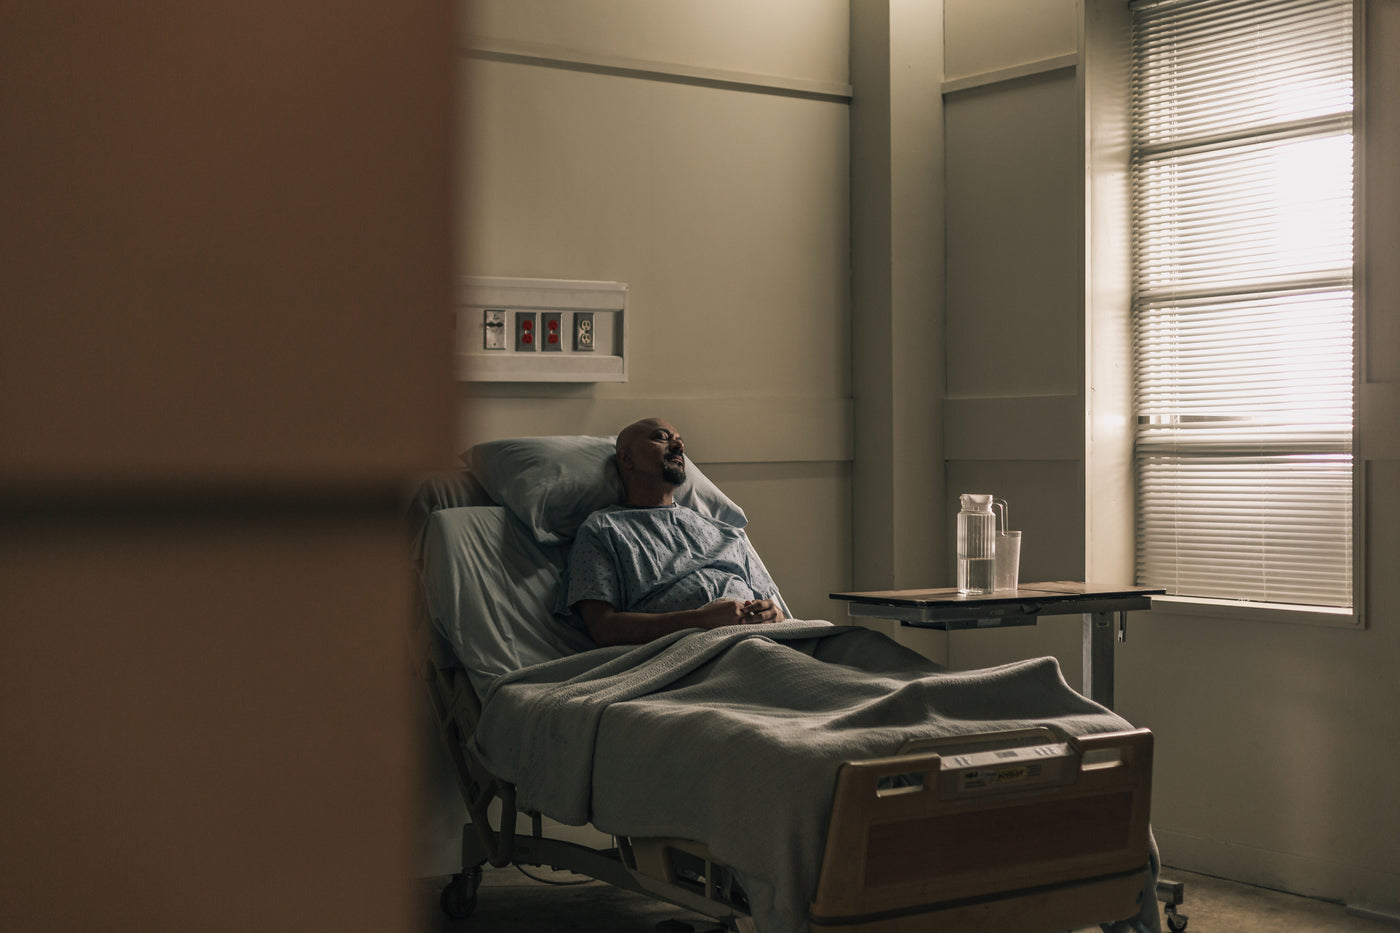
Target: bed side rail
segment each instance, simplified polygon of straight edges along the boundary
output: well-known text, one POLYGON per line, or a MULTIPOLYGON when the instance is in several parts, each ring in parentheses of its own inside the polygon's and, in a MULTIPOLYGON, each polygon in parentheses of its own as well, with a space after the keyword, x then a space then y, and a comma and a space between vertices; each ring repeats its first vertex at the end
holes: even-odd
POLYGON ((845 763, 840 767, 819 883, 809 914, 814 927, 840 928, 845 933, 912 929, 966 931, 1032 927, 1059 930, 1129 917, 1137 911, 1149 857, 1149 809, 1153 741, 1147 729, 1060 740, 1044 729, 1003 733, 952 748, 941 745, 887 758, 845 763))
POLYGON ((415 591, 414 620, 410 637, 414 671, 425 687, 438 739, 449 760, 469 816, 469 825, 479 838, 475 841, 490 862, 498 867, 511 863, 514 838, 514 787, 499 781, 471 755, 468 743, 479 721, 482 709, 480 701, 464 669, 441 662, 434 648, 435 634, 421 585, 415 591), (502 818, 502 832, 492 829, 488 809, 498 796, 506 802, 503 810, 511 819, 502 818))

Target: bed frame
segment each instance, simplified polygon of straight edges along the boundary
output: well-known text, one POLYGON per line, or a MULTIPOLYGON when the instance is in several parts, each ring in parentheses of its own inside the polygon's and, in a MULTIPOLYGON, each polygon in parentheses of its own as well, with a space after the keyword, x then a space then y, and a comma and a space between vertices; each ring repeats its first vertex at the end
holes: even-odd
MULTIPOLYGON (((895 756, 846 763, 839 767, 818 886, 807 917, 814 933, 977 933, 997 931, 1062 931, 1131 917, 1139 913, 1150 849, 1149 814, 1153 741, 1146 728, 1063 741, 1044 729, 910 743, 895 756)), ((447 656, 431 624, 420 588, 411 643, 442 745, 452 765, 469 817, 462 834, 462 870, 444 889, 439 903, 448 915, 463 919, 474 909, 483 866, 529 865, 568 870, 708 916, 728 930, 757 933, 736 875, 697 840, 614 838, 613 848, 597 849, 546 836, 541 815, 517 810, 514 785, 498 780, 474 757, 468 744, 481 716, 481 703, 465 671, 447 656), (528 817, 529 831, 520 831, 521 816, 528 817), (498 801, 500 814, 493 824, 492 807, 498 801)))
MULTIPOLYGON (((743 933, 756 933, 736 881, 728 868, 712 862, 703 846, 678 840, 634 840, 614 836, 615 848, 597 849, 544 835, 542 815, 517 811, 514 785, 499 781, 479 763, 466 745, 481 715, 481 704, 463 668, 441 663, 430 649, 420 652, 419 665, 443 747, 452 764, 469 817, 462 834, 462 872, 455 875, 442 892, 440 904, 445 913, 457 919, 468 917, 474 908, 484 864, 501 867, 513 864, 568 870, 702 914, 743 933), (522 835, 519 829, 522 815, 529 818, 530 830, 522 835), (491 808, 499 801, 499 815, 493 826, 491 808)), ((432 631, 422 631, 415 642, 431 644, 432 631)))

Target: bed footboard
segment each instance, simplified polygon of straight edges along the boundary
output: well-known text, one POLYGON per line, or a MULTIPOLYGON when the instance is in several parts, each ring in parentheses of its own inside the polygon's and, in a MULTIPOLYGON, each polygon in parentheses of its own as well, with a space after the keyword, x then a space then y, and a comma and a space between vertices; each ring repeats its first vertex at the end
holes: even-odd
POLYGON ((1146 728, 1061 741, 1047 730, 1027 730, 971 739, 920 743, 900 756, 844 764, 839 772, 819 883, 809 916, 814 928, 840 929, 844 933, 897 933, 903 931, 1059 930, 1126 918, 1139 912, 1149 858, 1149 809, 1153 738, 1146 728))

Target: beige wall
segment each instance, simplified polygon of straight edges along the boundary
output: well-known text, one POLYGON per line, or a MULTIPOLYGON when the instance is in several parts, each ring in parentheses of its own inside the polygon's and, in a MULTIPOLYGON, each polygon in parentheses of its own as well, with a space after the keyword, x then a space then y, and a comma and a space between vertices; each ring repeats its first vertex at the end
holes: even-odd
POLYGON ((845 620, 845 605, 825 599, 833 589, 924 584, 945 565, 940 403, 943 372, 940 344, 942 292, 941 113, 927 91, 941 76, 941 11, 937 5, 909 2, 694 3, 472 3, 459 46, 470 138, 464 140, 463 274, 623 280, 629 293, 629 382, 578 387, 465 384, 461 391, 473 403, 460 428, 461 443, 518 433, 610 432, 642 414, 666 414, 686 434, 691 453, 749 511, 751 534, 797 615, 845 620))
POLYGON ((927 91, 941 79, 943 50, 941 9, 928 3, 872 1, 853 3, 851 61, 855 89, 851 143, 852 160, 853 364, 857 413, 857 583, 862 587, 917 585, 942 562, 942 398, 945 375, 942 350, 944 271, 942 176, 943 172, 943 115, 939 100, 927 91))
MULTIPOLYGON (((941 7, 915 0, 865 0, 851 4, 851 70, 854 89, 850 146, 852 165, 852 357, 855 450, 853 468, 853 587, 864 590, 945 584, 946 525, 942 409, 945 358, 942 349, 944 271, 942 179, 943 171, 943 117, 939 99, 927 93, 941 79, 943 51, 941 7)), ((939 660, 946 659, 946 637, 940 633, 895 628, 890 633, 939 660)))
MULTIPOLYGON (((942 96, 946 118, 947 302, 946 495, 952 510, 959 492, 992 492, 1008 500, 1010 525, 1023 531, 1021 580, 1082 579, 1084 574, 1083 387, 1084 354, 1080 288, 1082 212, 1077 84, 1073 63, 1062 58, 1076 49, 1077 19, 1073 2, 950 2, 945 5, 949 89, 942 96)), ((1070 683, 1079 683, 1081 666, 1078 620, 1059 620, 1028 629, 949 635, 951 661, 957 667, 976 667, 1034 653, 1058 655, 1070 683)))
POLYGON ((851 556, 851 435, 848 26, 846 2, 588 2, 482 2, 464 4, 469 17, 457 45, 467 135, 458 220, 469 234, 457 259, 461 274, 621 281, 629 284, 629 382, 578 386, 463 384, 459 445, 511 434, 612 433, 639 416, 662 415, 682 429, 692 457, 746 509, 753 539, 797 615, 825 619, 837 611, 825 594, 849 585, 851 556))
MULTIPOLYGON (((1400 632, 1393 623, 1400 593, 1388 568, 1397 562, 1396 373, 1400 368, 1400 343, 1383 339, 1398 327, 1400 291, 1386 258, 1400 248, 1396 185, 1395 52, 1400 46, 1400 3, 1373 0, 1368 9, 1371 27, 1366 205, 1369 266, 1360 421, 1366 478, 1362 541, 1367 567, 1366 631, 1170 615, 1161 610, 1133 615, 1126 644, 1117 647, 1118 709, 1157 735, 1153 823, 1167 864, 1393 911, 1400 909, 1400 827, 1391 776, 1400 765, 1400 690, 1393 672, 1400 659, 1400 632)), ((1118 378, 1110 367, 1086 376, 1085 339, 1109 348, 1122 338, 1103 326, 1086 335, 1084 294, 1110 301, 1112 284, 1100 280, 1117 259, 1110 230, 1123 216, 1101 165, 1085 164, 1084 127, 1098 118, 1082 97, 1115 93, 1079 69, 1025 74, 1024 64, 1064 65, 1065 37, 1079 16, 1076 3, 947 1, 946 14, 950 92, 945 94, 948 176, 948 494, 980 486, 1008 497, 1015 526, 1024 528, 1022 579, 1120 571, 1130 542, 1123 537, 1121 467, 1101 428, 1113 415, 1104 397, 1118 378), (1002 372, 971 366, 974 353, 994 347, 1002 372), (1096 406, 1096 434, 1086 439, 1086 396, 1096 406), (1100 224, 1086 230, 1085 177, 1095 194, 1086 213, 1100 224), (1098 462, 1085 493, 1086 446, 1098 462), (1098 237, 1095 255, 1083 255, 1086 233, 1098 237), (990 72, 987 84, 963 79, 990 72), (1086 539, 1086 508, 1095 531, 1086 539), (1084 391, 1092 377, 1098 397, 1084 391)), ((953 635, 950 650, 955 666, 978 666, 1041 652, 1057 653, 1072 683, 1080 676, 1077 624, 953 635)), ((1122 6, 1108 0, 1083 5, 1091 19, 1111 21, 1122 6)), ((1112 147, 1118 140, 1112 124, 1094 124, 1095 137, 1112 147)), ((1099 46, 1081 58, 1111 65, 1112 50, 1099 46)))

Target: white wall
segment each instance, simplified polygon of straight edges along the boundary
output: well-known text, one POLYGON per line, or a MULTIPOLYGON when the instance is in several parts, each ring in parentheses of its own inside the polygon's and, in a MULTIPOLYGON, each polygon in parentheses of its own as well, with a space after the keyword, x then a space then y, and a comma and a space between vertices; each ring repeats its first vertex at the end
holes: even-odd
POLYGON ((611 433, 641 416, 663 415, 683 431, 691 456, 747 510, 751 536, 797 615, 825 619, 841 611, 825 594, 849 586, 851 561, 851 435, 848 26, 846 2, 647 2, 474 0, 466 4, 458 57, 463 95, 459 268, 462 274, 610 280, 629 284, 629 382, 580 386, 463 384, 460 444, 514 434, 611 433))

